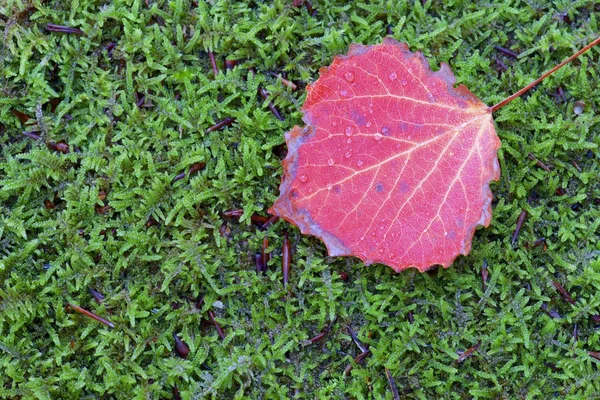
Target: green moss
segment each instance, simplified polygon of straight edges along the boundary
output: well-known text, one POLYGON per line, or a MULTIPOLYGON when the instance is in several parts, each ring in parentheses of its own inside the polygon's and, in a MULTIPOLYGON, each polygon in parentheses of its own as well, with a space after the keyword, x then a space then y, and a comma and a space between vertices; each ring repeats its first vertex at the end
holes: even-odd
POLYGON ((317 79, 318 69, 354 42, 377 44, 390 28, 394 37, 425 53, 434 68, 447 61, 461 82, 488 104, 493 104, 531 81, 597 36, 599 9, 589 1, 519 2, 383 2, 379 4, 313 1, 314 15, 289 1, 243 2, 124 1, 96 2, 85 0, 43 2, 9 0, 1 4, 0 91, 0 398, 169 398, 176 386, 183 398, 393 398, 384 371, 390 369, 402 398, 600 398, 598 363, 587 351, 600 351, 600 334, 590 317, 600 313, 600 200, 598 49, 594 49, 494 115, 501 140, 502 179, 493 185, 495 200, 492 226, 476 233, 471 254, 456 261, 451 269, 422 274, 411 271, 398 274, 381 265, 366 268, 355 259, 329 259, 323 245, 282 221, 262 232, 249 221, 253 213, 264 215, 278 194, 283 133, 300 122, 305 85, 317 79), (282 288, 279 266, 284 231, 293 243, 293 261, 289 291, 282 288), (268 237, 273 258, 267 275, 256 275, 253 258, 268 237), (86 317, 64 310, 67 303, 77 304, 111 320, 117 327, 111 330, 86 317), (352 360, 359 352, 345 328, 350 326, 373 353, 359 365, 352 360), (286 121, 276 119, 256 90, 265 88, 286 121), (49 23, 81 28, 83 35, 52 33, 44 29, 49 23), (192 350, 185 361, 176 354, 172 334, 180 336, 192 350), (515 222, 522 210, 529 212, 515 246, 510 244, 515 222), (63 155, 46 147, 45 142, 67 141, 72 152, 63 155), (302 83, 298 92, 284 87, 271 72, 302 83), (175 182, 172 178, 202 161, 207 168, 175 182), (561 283, 575 299, 574 306, 562 300, 552 282, 561 283), (207 128, 229 116, 236 119, 231 126, 207 133, 207 128), (222 341, 208 317, 211 309, 227 335, 222 341), (323 342, 308 342, 335 318, 335 322, 323 342), (97 305, 87 291, 90 286, 107 296, 103 305, 97 305), (508 46, 522 57, 508 59, 492 46, 508 46), (239 221, 224 217, 223 211, 236 208, 245 210, 239 221), (213 51, 222 71, 214 77, 207 51, 213 51), (484 291, 480 274, 485 259, 491 275, 484 291), (459 354, 480 341, 481 346, 460 364, 459 354), (240 60, 234 70, 223 70, 224 59, 240 60), (586 102, 583 115, 573 113, 574 101, 586 102), (526 245, 544 236, 548 249, 526 245), (551 167, 549 172, 537 167, 530 153, 551 167), (39 142, 21 134, 37 130, 39 142), (23 124, 13 109, 32 118, 23 124), (552 319, 541 306, 561 315, 552 319), (560 85, 566 99, 555 95, 560 85), (355 367, 344 377, 347 364, 355 367), (61 99, 55 109, 50 100, 61 99), (144 95, 142 108, 135 104, 144 95))

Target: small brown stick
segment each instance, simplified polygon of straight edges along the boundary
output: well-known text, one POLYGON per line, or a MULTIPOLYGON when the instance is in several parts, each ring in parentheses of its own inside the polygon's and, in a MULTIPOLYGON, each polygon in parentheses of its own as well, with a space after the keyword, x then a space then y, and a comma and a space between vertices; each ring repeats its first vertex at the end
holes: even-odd
POLYGON ((258 274, 258 273, 262 272, 262 270, 263 262, 261 253, 256 253, 254 258, 255 260, 256 273, 258 274))
POLYGON ((29 132, 23 132, 23 135, 32 139, 36 140, 40 140, 41 138, 40 134, 39 136, 40 131, 33 131, 29 132))
POLYGON ((225 59, 225 69, 230 70, 232 70, 238 63, 238 61, 236 60, 229 59, 225 59))
POLYGON ((582 168, 580 167, 576 161, 572 161, 572 164, 578 171, 579 172, 581 173, 582 172, 582 168))
POLYGON ((46 28, 45 29, 50 32, 55 32, 71 34, 78 34, 83 35, 85 34, 81 29, 75 28, 59 25, 51 24, 47 24, 46 28))
MULTIPOLYGON (((234 210, 230 210, 223 212, 224 217, 240 218, 243 214, 244 213, 243 209, 232 209, 234 210)), ((260 227, 264 226, 263 225, 268 219, 267 217, 261 216, 255 214, 251 216, 251 222, 260 227)))
POLYGON ((517 240, 519 233, 526 218, 528 214, 527 211, 523 210, 522 211, 517 219, 516 228, 512 236, 511 243, 514 246, 517 240))
POLYGON ((293 91, 295 91, 297 89, 297 85, 293 82, 282 77, 281 74, 279 74, 271 73, 271 74, 279 79, 284 86, 288 87, 293 91))
POLYGON ((262 224, 262 229, 266 229, 273 224, 279 220, 279 217, 275 215, 274 215, 270 217, 262 224))
MULTIPOLYGON (((370 349, 366 351, 361 353, 354 358, 354 362, 358 364, 360 364, 367 356, 371 354, 371 353, 370 349)), ((344 376, 348 376, 353 368, 353 364, 349 364, 345 369, 344 372, 344 376)))
POLYGON ((335 317, 329 324, 328 326, 324 328, 321 332, 309 340, 312 344, 316 343, 322 340, 329 332, 333 326, 337 319, 337 317, 335 317))
POLYGON ((352 330, 350 326, 347 326, 347 330, 353 341, 360 351, 364 353, 365 352, 368 350, 368 346, 364 345, 358 338, 354 331, 352 330))
POLYGON ((104 215, 108 213, 109 212, 111 208, 110 205, 107 204, 103 206, 101 206, 97 204, 95 208, 96 212, 100 215, 104 215))
POLYGON ((48 143, 48 147, 58 152, 65 154, 69 153, 69 145, 64 141, 60 141, 58 142, 50 142, 48 143))
POLYGON ((215 327, 220 338, 223 340, 226 338, 225 334, 219 323, 216 321, 214 313, 210 310, 208 312, 209 317, 213 323, 215 327))
MULTIPOLYGON (((190 176, 194 173, 196 172, 204 169, 206 165, 204 162, 199 162, 191 165, 190 169, 189 169, 188 173, 190 176)), ((182 179, 185 177, 186 173, 182 172, 174 177, 172 181, 172 183, 182 179)))
POLYGON ((92 288, 88 288, 90 293, 98 304, 102 304, 105 298, 105 296, 100 293, 92 288))
POLYGON ((177 175, 173 178, 172 182, 175 182, 184 178, 186 174, 187 173, 183 172, 177 175))
POLYGON ((219 71, 215 58, 214 53, 211 51, 208 52, 215 78, 219 73, 219 71))
POLYGON ((93 313, 78 306, 71 304, 67 304, 67 308, 70 308, 80 313, 101 323, 111 328, 114 328, 114 324, 107 320, 93 313))
POLYGON ((556 195, 561 196, 566 195, 566 191, 562 188, 557 188, 555 192, 556 195))
POLYGON ((181 397, 179 389, 178 390, 177 386, 173 386, 172 390, 172 394, 173 394, 172 400, 181 400, 181 397))
POLYGON ((480 347, 481 343, 481 341, 478 341, 476 344, 465 351, 455 360, 455 363, 460 363, 470 356, 480 347))
POLYGON ((551 171, 549 167, 542 162, 531 153, 529 153, 528 156, 530 159, 536 161, 536 165, 544 170, 549 172, 551 171))
POLYGON ((291 259, 291 255, 290 242, 287 233, 284 237, 282 249, 282 280, 284 288, 287 287, 289 280, 289 276, 291 259))
POLYGON ((158 221, 152 216, 151 215, 145 224, 146 228, 150 228, 150 227, 158 225, 158 221))
POLYGON ((497 45, 495 45, 494 48, 499 52, 505 55, 516 59, 517 57, 518 59, 518 54, 507 48, 497 45))
MULTIPOLYGON (((281 121, 284 121, 284 119, 271 101, 268 106, 270 110, 276 117, 278 119, 281 121)), ((264 100, 268 100, 269 94, 265 89, 259 87, 258 91, 261 96, 264 100)))
POLYGON ((11 109, 11 111, 20 121, 20 122, 24 124, 25 123, 29 120, 31 119, 31 117, 15 109, 11 109))
POLYGON ((547 314, 549 316, 552 318, 557 318, 555 319, 561 318, 560 314, 556 311, 548 308, 548 306, 544 303, 542 303, 541 307, 547 314))
POLYGON ((260 227, 262 227, 265 222, 266 222, 268 218, 266 217, 254 214, 254 215, 251 216, 251 222, 260 227))
POLYGON ((588 354, 592 357, 596 359, 600 360, 600 352, 594 351, 588 351, 588 354))
POLYGON ((398 390, 394 380, 390 371, 386 368, 385 369, 386 376, 390 387, 391 393, 392 391, 393 400, 400 400, 400 398, 398 390))
POLYGON ((235 119, 231 117, 228 117, 210 127, 205 130, 205 133, 209 133, 215 131, 223 129, 225 127, 232 125, 235 120, 235 119))
POLYGON ((600 43, 600 36, 593 41, 571 56, 566 59, 562 62, 553 68, 546 72, 539 78, 535 80, 529 84, 512 95, 511 95, 492 107, 490 107, 490 111, 494 112, 503 107, 526 92, 562 67, 566 64, 578 57, 582 54, 587 51, 591 48, 600 43))
POLYGON ((194 174, 194 173, 204 169, 206 165, 204 162, 199 162, 192 164, 189 170, 188 174, 190 175, 194 174))
POLYGON ((182 358, 186 359, 190 351, 189 346, 183 341, 174 333, 173 332, 173 336, 175 343, 175 347, 177 352, 182 358))
POLYGON ((485 292, 486 288, 486 284, 488 280, 489 274, 488 269, 488 265, 486 260, 483 260, 482 268, 481 273, 483 285, 483 292, 485 292))
POLYGON ((223 213, 224 216, 229 217, 233 217, 238 218, 242 216, 244 212, 244 210, 242 209, 231 209, 233 210, 228 210, 224 212, 223 213))
POLYGON ((561 284, 555 281, 552 281, 552 283, 556 289, 564 299, 564 300, 573 305, 575 305, 575 301, 561 284))
POLYGON ((508 68, 505 63, 500 60, 496 58, 495 60, 497 65, 497 69, 500 74, 503 72, 508 70, 508 68))

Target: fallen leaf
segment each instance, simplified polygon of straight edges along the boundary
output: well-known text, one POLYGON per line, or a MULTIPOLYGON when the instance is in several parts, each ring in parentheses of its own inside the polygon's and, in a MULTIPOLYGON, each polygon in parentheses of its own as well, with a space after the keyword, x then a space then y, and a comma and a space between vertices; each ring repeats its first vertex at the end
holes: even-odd
POLYGON ((424 271, 437 264, 448 268, 457 256, 469 254, 475 229, 490 224, 492 194, 489 188, 490 181, 499 180, 500 172, 497 156, 500 141, 495 131, 492 113, 512 101, 561 67, 600 42, 598 38, 527 86, 492 107, 488 107, 463 85, 454 88, 455 78, 447 64, 442 63, 439 71, 433 72, 420 52, 412 53, 406 44, 387 37, 382 44, 373 46, 351 45, 347 56, 336 56, 331 66, 320 69, 320 79, 307 88, 307 98, 302 109, 305 127, 295 127, 285 135, 288 153, 283 162, 284 173, 280 188, 280 195, 269 212, 297 225, 302 233, 317 236, 325 243, 331 256, 357 256, 367 265, 374 263, 386 264, 398 272, 411 267, 424 271))
POLYGON ((458 255, 468 253, 475 228, 490 223, 492 195, 487 184, 499 178, 499 167, 496 155, 500 142, 495 132, 491 110, 464 86, 454 87, 455 79, 447 64, 442 63, 440 71, 432 72, 422 54, 410 52, 406 44, 387 38, 381 45, 371 46, 352 45, 348 56, 337 56, 330 67, 321 69, 319 81, 308 87, 308 96, 303 107, 305 128, 296 127, 285 135, 289 154, 283 162, 285 174, 280 189, 281 195, 269 211, 299 226, 303 233, 321 237, 332 256, 357 256, 367 264, 384 263, 398 272, 411 266, 423 271, 436 264, 448 267, 458 255))

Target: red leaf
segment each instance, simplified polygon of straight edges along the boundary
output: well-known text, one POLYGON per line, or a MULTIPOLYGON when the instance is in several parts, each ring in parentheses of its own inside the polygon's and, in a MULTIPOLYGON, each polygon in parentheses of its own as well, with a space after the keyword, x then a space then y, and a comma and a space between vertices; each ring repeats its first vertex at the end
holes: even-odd
POLYGON ((476 226, 490 224, 492 195, 488 183, 499 178, 499 166, 496 154, 501 143, 495 132, 491 109, 483 103, 464 86, 454 87, 455 79, 448 65, 442 63, 440 71, 432 72, 422 54, 410 52, 406 44, 387 38, 381 45, 371 46, 352 45, 348 56, 337 56, 330 67, 321 69, 319 81, 308 87, 308 96, 303 107, 305 128, 295 127, 285 135, 289 153, 283 162, 284 174, 280 188, 281 195, 269 211, 297 225, 303 233, 316 236, 323 240, 332 256, 357 256, 367 264, 383 263, 398 271, 411 267, 424 271, 436 264, 448 267, 459 254, 468 254, 476 226))

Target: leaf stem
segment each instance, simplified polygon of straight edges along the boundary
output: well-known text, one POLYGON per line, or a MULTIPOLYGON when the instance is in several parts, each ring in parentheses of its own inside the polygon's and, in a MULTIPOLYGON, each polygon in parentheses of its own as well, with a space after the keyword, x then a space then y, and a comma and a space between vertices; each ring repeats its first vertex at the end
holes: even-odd
POLYGON ((600 43, 600 37, 599 37, 593 41, 577 52, 550 70, 546 72, 540 77, 512 95, 506 98, 497 104, 491 107, 492 112, 496 111, 509 103, 516 98, 528 91, 546 78, 550 75, 588 50, 593 47, 600 43))

